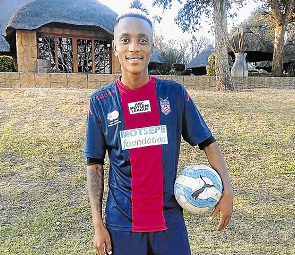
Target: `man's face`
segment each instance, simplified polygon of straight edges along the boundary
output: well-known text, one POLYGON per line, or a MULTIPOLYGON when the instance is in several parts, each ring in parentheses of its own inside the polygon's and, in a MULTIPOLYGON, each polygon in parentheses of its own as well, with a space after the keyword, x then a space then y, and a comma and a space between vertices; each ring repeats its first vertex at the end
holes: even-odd
POLYGON ((122 74, 126 73, 133 74, 139 74, 148 75, 148 65, 153 52, 153 32, 148 22, 143 19, 135 17, 127 17, 122 19, 121 19, 114 29, 114 46, 115 54, 117 55, 122 68, 122 74))

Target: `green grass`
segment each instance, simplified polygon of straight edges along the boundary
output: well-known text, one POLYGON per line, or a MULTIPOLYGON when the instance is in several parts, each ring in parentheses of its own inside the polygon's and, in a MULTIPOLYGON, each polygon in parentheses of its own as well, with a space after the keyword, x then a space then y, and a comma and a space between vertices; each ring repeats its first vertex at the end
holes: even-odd
MULTIPOLYGON (((93 232, 91 212, 87 194, 85 160, 82 156, 88 100, 92 90, 16 89, 0 89, 0 254, 95 254, 92 244, 93 232)), ((295 162, 295 90, 285 90, 258 89, 229 93, 202 91, 189 91, 204 118, 220 145, 227 163, 235 194, 234 211, 230 224, 220 233, 215 232, 218 222, 218 218, 211 223, 208 219, 210 213, 199 216, 185 212, 185 216, 193 255, 204 254, 295 254, 295 202, 294 196, 295 162)), ((179 170, 193 164, 208 164, 203 152, 182 142, 179 170)))

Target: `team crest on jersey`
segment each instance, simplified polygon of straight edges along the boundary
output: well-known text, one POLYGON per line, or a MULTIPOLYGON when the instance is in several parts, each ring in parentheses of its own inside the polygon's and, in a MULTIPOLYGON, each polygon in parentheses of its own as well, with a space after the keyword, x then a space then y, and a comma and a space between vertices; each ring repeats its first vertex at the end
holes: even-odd
POLYGON ((160 98, 160 100, 161 112, 165 114, 166 115, 168 115, 171 111, 170 103, 168 99, 168 97, 165 99, 160 98))

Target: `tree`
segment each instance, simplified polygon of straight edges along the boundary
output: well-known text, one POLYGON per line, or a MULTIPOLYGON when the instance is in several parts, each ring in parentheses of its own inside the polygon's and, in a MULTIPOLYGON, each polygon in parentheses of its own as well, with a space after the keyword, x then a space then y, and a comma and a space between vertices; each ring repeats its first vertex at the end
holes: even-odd
MULTIPOLYGON (((213 20, 215 31, 215 41, 216 63, 216 70, 217 88, 221 90, 233 90, 233 85, 231 80, 229 64, 228 63, 227 42, 228 44, 227 33, 227 17, 226 19, 227 10, 231 9, 232 4, 238 4, 240 5, 245 1, 241 0, 186 0, 183 6, 179 11, 177 16, 175 19, 176 23, 181 27, 184 32, 189 30, 196 31, 201 21, 201 19, 205 14, 208 18, 213 13, 213 20)), ((162 6, 164 10, 171 7, 174 0, 154 0, 153 5, 162 6)), ((178 2, 183 3, 183 0, 177 0, 178 2)))
POLYGON ((164 62, 162 66, 163 68, 160 72, 164 74, 168 74, 171 69, 173 64, 182 64, 187 65, 191 60, 193 58, 197 55, 211 43, 207 38, 201 37, 198 39, 194 37, 191 39, 172 39, 167 42, 164 41, 163 35, 154 33, 154 41, 155 47, 159 49, 162 53, 162 58, 164 62))
POLYGON ((272 66, 272 72, 274 76, 283 76, 283 65, 284 43, 284 38, 285 34, 288 24, 295 21, 295 17, 294 0, 267 0, 268 3, 271 9, 270 15, 275 24, 274 50, 272 66))
POLYGON ((146 8, 143 3, 140 2, 140 0, 133 0, 130 4, 130 8, 133 9, 138 9, 145 13, 147 15, 149 14, 147 9, 146 8))

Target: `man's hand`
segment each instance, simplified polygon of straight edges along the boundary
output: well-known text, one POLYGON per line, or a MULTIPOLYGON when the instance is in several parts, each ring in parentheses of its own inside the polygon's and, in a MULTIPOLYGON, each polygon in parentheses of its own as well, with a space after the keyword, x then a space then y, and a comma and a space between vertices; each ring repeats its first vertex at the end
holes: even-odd
POLYGON ((233 199, 234 197, 232 188, 228 173, 223 156, 221 152, 219 147, 216 142, 215 142, 204 148, 206 154, 209 162, 212 168, 216 170, 219 174, 222 180, 224 191, 223 197, 221 198, 214 211, 211 215, 209 219, 213 220, 220 211, 220 219, 219 224, 217 228, 217 232, 219 232, 226 227, 229 222, 230 221, 233 209, 233 199))
POLYGON ((94 246, 96 251, 98 255, 103 255, 112 254, 112 249, 110 236, 106 228, 105 227, 101 227, 101 228, 95 230, 94 241, 94 246))
POLYGON ((234 197, 232 192, 227 192, 229 193, 225 193, 220 200, 215 209, 209 218, 211 220, 213 220, 220 211, 220 219, 219 224, 216 231, 219 232, 225 228, 229 222, 230 221, 233 209, 233 199, 234 197))

